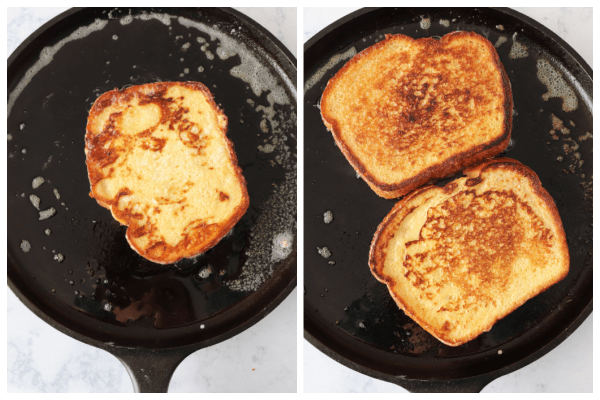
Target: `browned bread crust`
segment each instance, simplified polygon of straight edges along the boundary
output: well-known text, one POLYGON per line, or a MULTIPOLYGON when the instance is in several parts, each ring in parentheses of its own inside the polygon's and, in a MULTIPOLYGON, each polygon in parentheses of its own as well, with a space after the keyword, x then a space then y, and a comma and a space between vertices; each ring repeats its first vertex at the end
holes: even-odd
POLYGON ((487 39, 473 32, 454 32, 446 35, 438 41, 432 38, 415 39, 402 35, 386 35, 386 39, 366 49, 351 59, 329 82, 323 94, 320 106, 324 124, 332 133, 337 145, 355 170, 378 195, 387 198, 397 198, 430 181, 448 176, 501 152, 508 145, 512 126, 512 93, 507 75, 494 47, 487 39), (470 67, 480 59, 487 61, 487 71, 480 71, 480 66, 470 67), (463 69, 457 71, 451 67, 448 58, 460 62, 463 69), (460 141, 467 129, 471 132, 465 142, 460 141), (400 76, 395 71, 406 68, 400 76))
POLYGON ((420 188, 399 201, 378 227, 370 247, 369 266, 374 276, 388 287, 390 293, 399 307, 425 330, 447 345, 459 346, 490 330, 494 324, 530 299, 566 277, 569 270, 569 253, 561 220, 553 200, 532 170, 512 159, 500 158, 486 161, 465 171, 466 177, 455 180, 443 187, 429 186, 420 188), (454 200, 456 208, 445 207, 454 200), (420 251, 408 251, 412 247, 420 251), (490 209, 485 204, 494 204, 490 209))
POLYGON ((233 144, 227 137, 227 118, 215 102, 208 88, 199 82, 159 82, 109 91, 98 98, 89 112, 85 141, 86 161, 91 188, 90 196, 102 206, 109 209, 116 220, 128 226, 126 237, 131 247, 143 257, 160 264, 172 263, 184 258, 201 254, 215 245, 227 234, 245 213, 250 203, 245 180, 238 164, 233 144), (154 168, 154 176, 168 177, 159 181, 153 179, 149 171, 154 168), (202 217, 193 214, 197 209, 208 209, 202 217), (149 106, 154 107, 153 112, 135 111, 149 106), (198 177, 212 178, 208 183, 201 182, 198 177), (169 234, 177 239, 168 241, 169 234), (133 116, 126 121, 125 114, 133 116), (129 187, 139 187, 137 192, 129 187))

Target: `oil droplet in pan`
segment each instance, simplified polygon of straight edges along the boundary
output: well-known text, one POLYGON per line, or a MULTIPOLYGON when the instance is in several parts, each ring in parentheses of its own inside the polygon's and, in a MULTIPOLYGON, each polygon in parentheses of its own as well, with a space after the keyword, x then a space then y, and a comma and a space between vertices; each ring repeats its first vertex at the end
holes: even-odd
POLYGON ((41 176, 34 178, 32 182, 32 188, 35 189, 36 189, 42 185, 45 181, 46 180, 42 177, 41 176))
POLYGON ((31 247, 31 244, 26 240, 22 240, 20 247, 21 247, 22 251, 26 253, 30 251, 31 247))
POLYGON ((271 262, 278 262, 283 260, 288 257, 292 250, 293 246, 292 246, 294 238, 291 231, 286 231, 278 234, 273 238, 271 258, 271 262))
POLYGON ((34 207, 38 210, 40 209, 40 201, 41 201, 39 197, 33 194, 29 196, 29 198, 34 207))
POLYGON ((198 275, 201 279, 206 279, 210 276, 212 272, 212 268, 210 266, 201 270, 198 275))
POLYGON ((56 214, 56 210, 52 207, 48 209, 43 211, 40 211, 39 214, 39 220, 45 220, 49 218, 50 218, 56 214))
POLYGON ((273 145, 269 143, 268 143, 264 145, 265 146, 259 145, 257 148, 260 152, 265 153, 272 153, 274 150, 275 149, 273 145))
POLYGON ((122 25, 126 25, 132 22, 133 18, 131 15, 128 15, 120 19, 121 26, 122 25))
POLYGON ((326 247, 321 248, 317 247, 317 250, 320 255, 324 258, 328 258, 332 255, 329 249, 326 247))
POLYGON ((333 220, 333 216, 332 212, 328 210, 324 214, 324 223, 326 224, 330 224, 333 220))

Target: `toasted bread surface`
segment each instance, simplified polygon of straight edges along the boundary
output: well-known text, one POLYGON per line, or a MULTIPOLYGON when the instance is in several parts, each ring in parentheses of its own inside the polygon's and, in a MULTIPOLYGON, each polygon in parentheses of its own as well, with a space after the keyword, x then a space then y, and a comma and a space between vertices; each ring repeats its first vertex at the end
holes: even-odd
POLYGON ((430 180, 444 177, 499 153, 508 146, 512 124, 512 95, 508 78, 493 45, 486 39, 474 32, 452 32, 438 40, 431 38, 415 39, 402 35, 387 35, 386 39, 366 49, 351 59, 329 82, 323 94, 320 105, 323 122, 332 133, 336 143, 353 167, 377 194, 386 198, 395 198, 406 194, 430 180))
POLYGON ((123 90, 112 90, 99 97, 91 108, 87 124, 85 152, 92 197, 101 205, 109 209, 116 220, 128 226, 126 237, 132 248, 145 258, 160 264, 173 263, 185 257, 192 257, 209 249, 231 230, 248 208, 249 199, 245 180, 238 165, 233 145, 227 137, 227 118, 214 101, 211 93, 203 84, 195 82, 161 82, 130 87, 123 90))
POLYGON ((373 275, 388 286, 390 293, 400 308, 423 328, 447 345, 458 346, 491 329, 495 322, 507 315, 525 302, 564 278, 569 271, 569 255, 562 223, 554 202, 533 171, 514 160, 500 158, 489 160, 466 171, 466 177, 456 179, 443 187, 429 186, 417 190, 398 202, 378 228, 371 245, 369 263, 373 275))

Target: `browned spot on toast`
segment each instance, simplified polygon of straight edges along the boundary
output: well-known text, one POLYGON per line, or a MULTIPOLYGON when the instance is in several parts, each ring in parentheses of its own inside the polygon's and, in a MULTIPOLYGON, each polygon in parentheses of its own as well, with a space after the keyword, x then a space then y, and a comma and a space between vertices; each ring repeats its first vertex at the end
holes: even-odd
MULTIPOLYGON (((115 162, 119 157, 118 151, 112 143, 120 134, 115 128, 118 118, 122 115, 121 111, 110 115, 107 123, 101 133, 90 138, 88 145, 90 156, 97 160, 99 169, 101 169, 115 162)), ((94 176, 95 181, 90 182, 94 185, 98 180, 102 179, 101 176, 94 176)))
POLYGON ((166 143, 166 139, 161 139, 153 137, 150 137, 148 141, 143 142, 140 147, 144 149, 145 150, 156 151, 160 152, 164 147, 166 143))
POLYGON ((221 202, 225 201, 229 199, 229 196, 228 195, 224 193, 219 191, 219 198, 221 202))

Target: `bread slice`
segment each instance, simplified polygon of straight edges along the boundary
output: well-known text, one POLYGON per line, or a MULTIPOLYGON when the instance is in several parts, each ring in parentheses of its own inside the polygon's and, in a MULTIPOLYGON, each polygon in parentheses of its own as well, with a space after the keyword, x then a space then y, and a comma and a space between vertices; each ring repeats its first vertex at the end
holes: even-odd
POLYGON ((387 286, 398 306, 425 330, 447 345, 458 346, 491 329, 495 322, 506 316, 526 301, 563 279, 569 271, 569 255, 561 220, 552 199, 533 171, 516 161, 506 158, 489 160, 465 171, 466 177, 456 179, 443 187, 429 186, 417 190, 398 202, 380 225, 371 244, 369 263, 373 275, 387 286))
POLYGON ((433 179, 442 178, 499 153, 508 146, 512 125, 512 97, 509 80, 493 46, 487 39, 473 32, 453 32, 437 40, 430 37, 416 40, 404 35, 386 35, 386 39, 366 49, 354 57, 329 81, 320 103, 322 118, 326 126, 332 133, 337 145, 357 172, 378 195, 387 198, 398 198, 433 179))
POLYGON ((191 257, 207 251, 229 232, 247 210, 249 201, 245 180, 239 167, 233 145, 226 136, 227 118, 216 104, 210 91, 200 82, 159 82, 110 91, 97 98, 88 117, 85 152, 92 197, 102 206, 110 209, 115 219, 128 227, 126 237, 132 248, 147 259, 160 264, 173 263, 185 257, 191 257))

